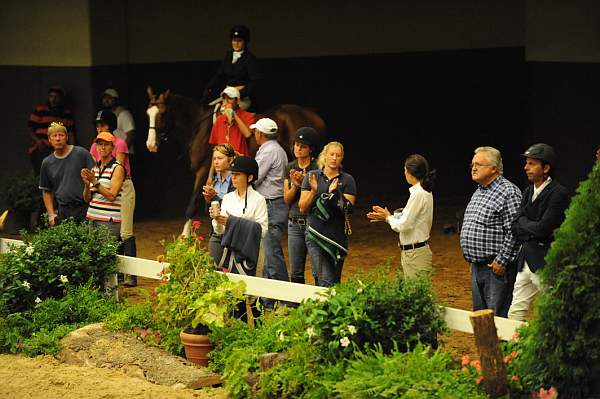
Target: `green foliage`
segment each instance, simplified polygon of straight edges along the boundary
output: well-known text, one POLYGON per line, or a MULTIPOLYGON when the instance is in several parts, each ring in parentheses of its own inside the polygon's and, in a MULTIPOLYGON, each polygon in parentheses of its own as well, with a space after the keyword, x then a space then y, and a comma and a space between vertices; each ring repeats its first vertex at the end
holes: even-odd
POLYGON ((342 380, 349 360, 355 359, 370 348, 377 346, 382 354, 407 350, 422 340, 435 346, 437 334, 445 331, 441 310, 435 304, 429 283, 422 280, 370 276, 362 280, 354 279, 329 290, 326 296, 319 300, 308 300, 295 309, 285 311, 275 317, 260 317, 253 328, 240 323, 231 327, 214 329, 210 338, 216 345, 212 355, 212 368, 224 376, 226 388, 232 397, 247 397, 253 395, 263 398, 321 398, 334 396, 335 384, 342 380), (264 372, 258 372, 259 356, 271 352, 284 352, 288 360, 264 372), (258 373, 260 378, 257 390, 254 394, 242 377, 248 373, 258 373))
POLYGON ((118 309, 119 305, 107 297, 89 283, 79 287, 68 287, 66 295, 59 299, 48 299, 38 304, 32 309, 21 312, 13 313, 0 318, 0 352, 14 353, 23 352, 31 356, 41 354, 54 354, 62 348, 57 340, 63 337, 73 330, 87 324, 100 321, 118 309))
POLYGON ((383 278, 367 277, 366 284, 359 279, 353 279, 329 291, 327 301, 308 301, 298 309, 305 317, 305 324, 312 328, 317 337, 316 343, 323 347, 324 355, 328 355, 332 361, 341 357, 352 358, 356 350, 361 351, 376 343, 380 345, 384 353, 389 353, 398 345, 399 350, 406 350, 419 342, 437 347, 437 335, 446 331, 442 310, 436 303, 430 284, 426 279, 405 279, 399 274, 394 278, 383 278))
POLYGON ((404 353, 393 350, 390 355, 385 355, 380 348, 367 354, 357 356, 356 360, 350 361, 344 379, 335 385, 335 392, 341 398, 371 399, 375 398, 438 398, 442 399, 483 398, 488 397, 469 375, 457 368, 450 354, 439 351, 434 351, 418 343, 414 350, 404 353))
POLYGON ((531 323, 532 330, 524 346, 521 370, 525 384, 531 388, 555 386, 561 396, 576 398, 596 396, 600 395, 600 333, 600 258, 600 163, 596 163, 588 179, 581 183, 566 213, 566 219, 555 235, 555 239, 546 258, 546 265, 542 271, 543 290, 537 304, 539 319, 531 323))
MULTIPOLYGON (((111 313, 103 320, 105 328, 112 331, 122 330, 123 331, 130 331, 136 329, 156 328, 153 318, 152 308, 152 304, 146 297, 146 300, 138 303, 128 304, 122 307, 120 311, 111 313)), ((140 290, 143 294, 146 291, 140 290)))
POLYGON ((4 204, 13 210, 19 212, 25 212, 30 213, 38 209, 41 202, 41 191, 39 188, 39 179, 32 174, 23 176, 7 175, 2 176, 0 183, 0 203, 4 204))
POLYGON ((25 246, 14 247, 8 252, 0 255, 0 316, 29 309, 35 305, 36 301, 63 297, 67 285, 78 286, 86 283, 91 279, 93 286, 101 287, 109 275, 116 271, 116 255, 118 244, 106 228, 93 229, 86 223, 79 225, 70 220, 58 226, 39 231, 34 234, 25 234, 24 238, 25 246))

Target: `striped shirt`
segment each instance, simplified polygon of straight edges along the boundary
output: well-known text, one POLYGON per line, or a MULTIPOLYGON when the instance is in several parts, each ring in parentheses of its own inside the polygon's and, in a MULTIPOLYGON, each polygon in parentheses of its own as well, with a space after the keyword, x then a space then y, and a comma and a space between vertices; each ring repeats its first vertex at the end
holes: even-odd
MULTIPOLYGON (((121 191, 113 201, 106 199, 99 191, 92 187, 92 196, 87 213, 87 219, 92 220, 96 220, 108 222, 121 223, 121 191)), ((92 170, 97 180, 102 186, 107 188, 110 187, 111 178, 116 167, 122 166, 113 158, 102 170, 98 163, 92 170)))
POLYGON ((473 195, 466 209, 460 236, 460 241, 464 257, 469 263, 490 263, 494 260, 500 264, 505 266, 515 259, 517 252, 517 245, 511 231, 511 225, 518 211, 521 200, 521 192, 519 188, 502 176, 498 176, 495 180, 486 187, 479 185, 473 195))
MULTIPOLYGON (((68 132, 72 135, 75 131, 75 123, 71 111, 63 108, 50 108, 48 104, 43 104, 37 106, 31 114, 29 120, 28 124, 32 132, 48 146, 50 145, 47 139, 47 134, 48 128, 52 122, 61 122, 66 127, 68 132)), ((32 143, 29 149, 29 153, 33 152, 36 147, 32 139, 32 143)))

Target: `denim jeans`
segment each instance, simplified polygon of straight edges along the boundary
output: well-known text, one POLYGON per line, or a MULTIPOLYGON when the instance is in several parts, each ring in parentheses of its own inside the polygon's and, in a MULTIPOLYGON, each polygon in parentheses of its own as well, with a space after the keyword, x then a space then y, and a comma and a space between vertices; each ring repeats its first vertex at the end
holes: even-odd
POLYGON ((327 287, 333 286, 341 281, 341 273, 344 260, 339 261, 336 265, 334 262, 314 241, 307 238, 306 241, 307 250, 310 257, 313 269, 317 275, 316 282, 318 286, 327 287))
POLYGON ((508 275, 507 271, 503 276, 497 276, 487 264, 479 263, 471 263, 471 284, 472 292, 473 310, 491 309, 494 310, 496 316, 503 317, 507 317, 508 310, 507 301, 509 300, 508 283, 508 275))
MULTIPOLYGON (((291 219, 288 223, 288 252, 291 269, 291 281, 294 282, 304 284, 305 282, 305 270, 307 251, 306 236, 305 238, 306 230, 306 224, 300 224, 297 222, 292 222, 291 219)), ((315 266, 312 264, 312 274, 317 282, 317 275, 315 266)))
POLYGON ((208 247, 210 256, 213 258, 216 268, 221 260, 223 252, 223 248, 221 245, 221 240, 222 236, 215 234, 213 231, 209 239, 208 247))
POLYGON ((274 200, 267 200, 268 220, 268 230, 264 240, 265 252, 265 260, 263 272, 263 277, 276 280, 289 281, 289 277, 281 244, 281 242, 288 218, 288 208, 282 197, 274 200))

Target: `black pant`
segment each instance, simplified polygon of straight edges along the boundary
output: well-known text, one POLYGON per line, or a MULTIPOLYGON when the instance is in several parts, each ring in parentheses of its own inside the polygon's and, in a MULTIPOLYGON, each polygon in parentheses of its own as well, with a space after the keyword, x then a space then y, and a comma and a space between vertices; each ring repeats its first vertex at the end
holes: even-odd
POLYGON ((72 217, 77 223, 82 223, 86 220, 86 216, 88 207, 88 203, 77 203, 64 205, 58 204, 58 216, 56 220, 56 224, 59 224, 63 222, 72 217))

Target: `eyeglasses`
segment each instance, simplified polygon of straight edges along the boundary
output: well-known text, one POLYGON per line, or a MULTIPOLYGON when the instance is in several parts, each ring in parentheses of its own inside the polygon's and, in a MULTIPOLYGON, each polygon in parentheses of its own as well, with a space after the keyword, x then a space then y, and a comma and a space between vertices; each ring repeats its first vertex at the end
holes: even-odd
POLYGON ((469 166, 470 169, 476 168, 487 167, 491 167, 494 165, 487 165, 476 163, 473 163, 469 164, 469 166))

